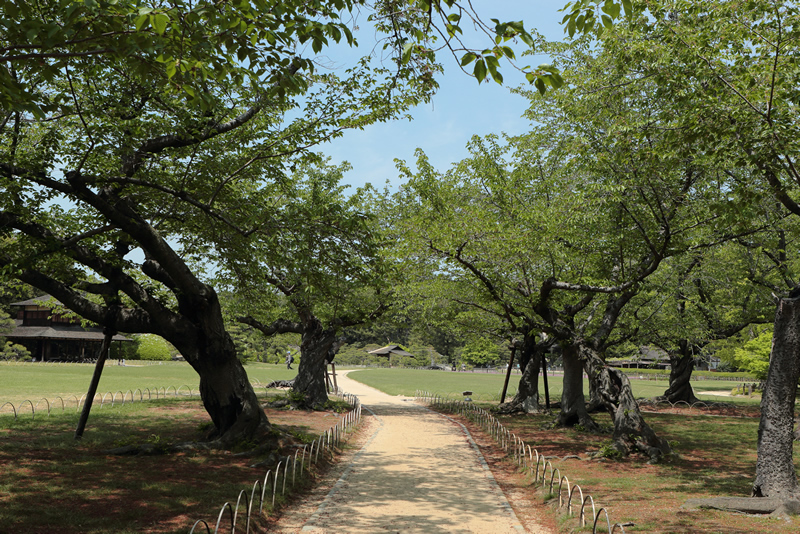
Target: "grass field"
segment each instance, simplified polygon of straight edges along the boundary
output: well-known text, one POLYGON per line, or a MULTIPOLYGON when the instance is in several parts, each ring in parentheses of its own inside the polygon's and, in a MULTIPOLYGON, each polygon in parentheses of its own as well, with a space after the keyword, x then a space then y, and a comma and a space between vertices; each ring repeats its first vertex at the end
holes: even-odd
MULTIPOLYGON (((42 398, 52 399, 56 397, 80 396, 86 393, 94 368, 94 364, 48 364, 36 363, 14 364, 5 363, 0 365, 0 404, 12 401, 15 405, 24 400, 30 400, 35 403, 42 398)), ((124 366, 109 361, 105 367, 98 388, 98 393, 110 393, 169 387, 191 389, 196 393, 199 383, 199 376, 186 362, 165 362, 161 364, 148 364, 144 362, 131 362, 124 366)), ((295 375, 297 370, 288 370, 283 364, 269 364, 253 363, 246 366, 247 373, 254 384, 266 384, 274 380, 292 379, 295 375)))
MULTIPOLYGON (((447 396, 460 397, 463 391, 472 391, 476 400, 499 401, 505 375, 476 372, 458 372, 403 369, 370 368, 354 370, 352 378, 393 395, 413 396, 418 389, 447 396)), ((86 392, 94 368, 92 364, 27 364, 0 364, 0 404, 7 402, 18 403, 25 400, 37 401, 43 398, 80 396, 86 392)), ((161 364, 148 364, 144 362, 131 362, 123 367, 111 361, 105 368, 97 391, 101 394, 170 387, 197 390, 199 379, 195 371, 185 362, 165 362, 161 364)), ((294 377, 297 369, 287 370, 284 364, 249 363, 245 368, 252 383, 264 385, 274 380, 286 380, 294 377)), ((647 398, 663 394, 668 384, 663 380, 639 379, 637 374, 630 374, 635 396, 647 398)), ((737 382, 713 380, 698 380, 692 382, 696 393, 703 400, 722 400, 716 396, 699 394, 708 391, 730 392, 737 382)), ((558 400, 561 392, 561 375, 548 375, 551 400, 558 400)), ((507 396, 514 397, 520 374, 513 374, 510 380, 507 396)), ((737 397, 726 401, 758 403, 758 398, 737 397)), ((540 390, 544 396, 544 384, 540 377, 540 390)))
MULTIPOLYGON (((461 397, 463 391, 473 391, 472 398, 479 401, 498 402, 505 377, 500 374, 495 374, 404 369, 375 369, 354 370, 348 377, 392 395, 413 396, 418 389, 443 396, 461 397)), ((733 402, 748 404, 758 404, 761 398, 729 397, 703 394, 699 392, 716 392, 729 393, 737 383, 729 381, 711 380, 698 380, 691 382, 696 394, 701 400, 733 402)), ((634 395, 638 398, 649 398, 662 395, 668 386, 668 381, 641 379, 632 374, 631 379, 634 395)), ((559 400, 562 387, 562 377, 558 374, 548 376, 550 398, 555 401, 559 400)), ((513 397, 520 377, 518 373, 509 379, 507 399, 513 397)), ((543 380, 540 376, 540 394, 544 402, 544 387, 543 380)), ((585 385, 585 391, 588 395, 588 381, 585 385)))
MULTIPOLYGON (((103 450, 128 443, 164 443, 202 439, 209 420, 197 399, 180 398, 94 410, 84 439, 76 443, 72 438, 77 412, 55 413, 46 419, 21 417, 16 422, 5 412, 0 413, 0 524, 27 533, 50 532, 51 525, 62 525, 60 533, 185 532, 195 519, 215 515, 219 506, 253 481, 252 461, 223 454, 184 454, 149 457, 109 457, 103 450)), ((800 531, 800 519, 789 522, 709 511, 683 512, 679 505, 692 496, 747 495, 755 470, 758 417, 723 417, 694 410, 681 413, 646 413, 648 423, 670 442, 679 456, 670 463, 649 466, 641 456, 601 462, 588 460, 586 453, 610 444, 609 434, 590 434, 577 429, 551 429, 552 415, 502 416, 503 424, 552 460, 556 467, 608 509, 614 521, 631 521, 625 532, 747 533, 758 532, 794 533, 800 531), (566 455, 579 455, 581 459, 563 459, 566 455)), ((399 369, 356 369, 349 376, 391 394, 413 396, 418 389, 458 398, 469 389, 475 401, 489 408, 497 403, 504 375, 399 369)), ((0 401, 84 394, 93 370, 93 365, 0 364, 0 401)), ((159 365, 106 366, 99 390, 108 392, 187 386, 196 391, 198 378, 185 362, 159 365)), ((268 410, 270 420, 298 435, 314 435, 334 423, 332 413, 268 410)), ((295 376, 282 365, 250 364, 246 369, 254 385, 295 376)), ((666 382, 633 378, 634 394, 647 398, 664 392, 666 382)), ((704 380, 693 382, 696 391, 730 391, 736 382, 704 380)), ((562 378, 549 375, 551 398, 559 399, 562 378)), ((529 488, 530 481, 516 474, 530 499, 541 499, 543 495, 529 488)), ((737 398, 747 411, 757 410, 758 399, 737 398)), ((561 532, 578 532, 574 518, 561 522, 561 532)), ((520 375, 513 375, 508 395, 513 395, 520 375)), ((603 425, 611 425, 607 414, 596 417, 603 425)), ((497 450, 498 457, 507 457, 505 451, 497 450)), ((731 400, 723 397, 706 397, 715 400, 731 400)))

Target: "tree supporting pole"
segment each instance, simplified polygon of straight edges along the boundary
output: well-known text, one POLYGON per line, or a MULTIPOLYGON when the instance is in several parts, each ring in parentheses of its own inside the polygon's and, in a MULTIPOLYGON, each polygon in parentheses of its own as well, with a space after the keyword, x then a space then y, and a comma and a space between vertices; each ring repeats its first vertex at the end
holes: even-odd
POLYGON ((515 347, 512 347, 511 354, 503 387, 500 402, 502 405, 505 401, 508 385, 513 367, 516 349, 515 347))
POLYGON ((93 402, 102 373, 104 365, 108 355, 114 332, 107 329, 103 340, 89 388, 82 412, 75 433, 75 439, 80 440, 84 432, 86 426, 93 402))
POLYGON ((333 379, 334 391, 334 392, 338 392, 338 387, 335 369, 335 365, 332 361, 331 364, 331 375, 333 379))
POLYGON ((327 393, 331 393, 332 386, 330 376, 327 365, 325 365, 325 384, 327 393))
POLYGON ((548 381, 547 372, 547 367, 546 354, 542 354, 542 368, 544 389, 545 393, 546 407, 547 410, 550 410, 550 402, 548 381))

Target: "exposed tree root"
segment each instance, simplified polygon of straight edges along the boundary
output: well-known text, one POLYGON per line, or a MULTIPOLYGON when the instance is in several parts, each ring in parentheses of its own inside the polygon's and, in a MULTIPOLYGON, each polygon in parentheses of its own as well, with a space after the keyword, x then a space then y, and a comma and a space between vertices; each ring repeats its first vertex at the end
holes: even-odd
POLYGON ((290 380, 281 380, 273 381, 266 385, 266 388, 292 388, 294 385, 294 379, 290 380))
POLYGON ((497 407, 496 412, 504 415, 521 414, 546 413, 546 409, 538 403, 538 397, 528 397, 524 399, 519 399, 516 397, 508 402, 502 404, 497 407))
POLYGON ((762 514, 774 517, 783 517, 800 515, 800 500, 762 497, 719 497, 715 498, 697 498, 687 500, 680 508, 691 510, 704 509, 710 509, 751 514, 762 514))

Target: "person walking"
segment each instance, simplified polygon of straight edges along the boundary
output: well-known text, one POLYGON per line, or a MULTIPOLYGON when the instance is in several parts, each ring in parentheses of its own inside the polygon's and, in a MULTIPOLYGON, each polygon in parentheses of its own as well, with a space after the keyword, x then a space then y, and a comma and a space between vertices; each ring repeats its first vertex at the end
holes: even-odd
POLYGON ((287 351, 286 361, 287 369, 292 370, 291 364, 293 363, 294 359, 290 351, 287 351))

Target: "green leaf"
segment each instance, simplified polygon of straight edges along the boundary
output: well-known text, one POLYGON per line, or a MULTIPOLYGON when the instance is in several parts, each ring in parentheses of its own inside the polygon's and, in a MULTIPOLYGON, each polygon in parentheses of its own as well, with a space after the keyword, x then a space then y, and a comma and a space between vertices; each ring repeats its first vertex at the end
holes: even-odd
POLYGON ((170 19, 166 14, 161 13, 153 15, 150 15, 150 22, 153 28, 158 35, 163 35, 166 30, 167 24, 170 19))
POLYGON ((134 22, 135 27, 136 31, 142 31, 143 29, 147 24, 149 20, 149 16, 145 14, 146 15, 141 15, 136 18, 134 22))
POLYGON ((401 60, 403 64, 407 64, 410 60, 412 51, 415 44, 413 41, 409 41, 403 46, 401 60))
POLYGON ((485 61, 482 58, 477 60, 474 68, 473 73, 477 79, 480 84, 485 78, 487 73, 487 69, 485 61))
POLYGON ((478 57, 473 53, 469 52, 465 54, 464 54, 461 59, 461 66, 463 67, 467 65, 473 61, 478 57))
POLYGON ((625 12, 626 17, 631 17, 633 13, 631 0, 622 0, 622 4, 625 12))

